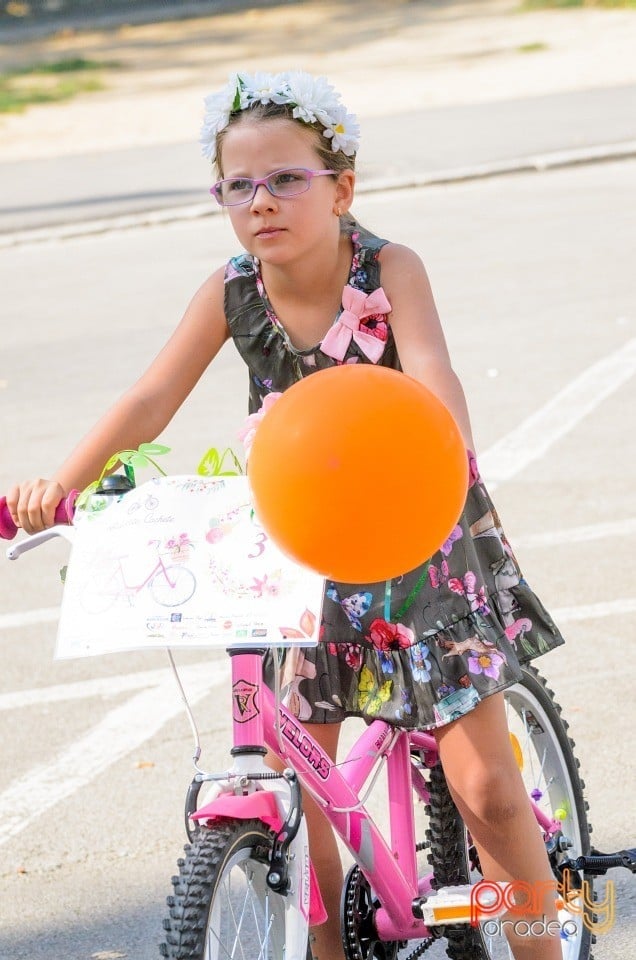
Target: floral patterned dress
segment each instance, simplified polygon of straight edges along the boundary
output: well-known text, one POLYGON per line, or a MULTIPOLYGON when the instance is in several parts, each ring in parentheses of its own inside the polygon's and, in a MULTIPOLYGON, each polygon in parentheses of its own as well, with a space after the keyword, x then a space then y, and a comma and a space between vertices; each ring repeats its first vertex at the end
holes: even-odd
MULTIPOLYGON (((470 454, 470 484, 462 516, 441 549, 419 567, 387 583, 357 584, 326 581, 319 647, 289 650, 282 666, 281 684, 284 703, 304 722, 339 722, 347 716, 382 719, 408 728, 429 729, 446 724, 470 711, 484 698, 518 681, 522 664, 563 643, 563 637, 521 573, 473 458, 470 454)), ((257 259, 245 253, 228 261, 225 276, 225 313, 235 343, 250 371, 250 412, 257 412, 268 393, 283 391, 300 378, 338 363, 374 362, 401 369, 389 321, 390 306, 381 290, 379 252, 386 242, 356 227, 352 227, 353 258, 342 310, 322 343, 310 349, 295 349, 269 303, 257 259)), ((273 661, 268 654, 267 682, 273 682, 273 661)))

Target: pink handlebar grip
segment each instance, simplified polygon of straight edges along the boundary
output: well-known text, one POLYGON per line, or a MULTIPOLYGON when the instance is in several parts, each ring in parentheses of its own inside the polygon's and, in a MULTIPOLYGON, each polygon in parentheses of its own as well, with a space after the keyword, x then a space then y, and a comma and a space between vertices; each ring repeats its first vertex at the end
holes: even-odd
MULTIPOLYGON (((56 524, 68 524, 72 523, 74 512, 75 503, 79 495, 79 490, 72 489, 68 496, 59 502, 55 510, 54 520, 56 524)), ((12 539, 16 536, 18 529, 13 521, 6 502, 6 497, 0 498, 0 538, 8 540, 12 539)))

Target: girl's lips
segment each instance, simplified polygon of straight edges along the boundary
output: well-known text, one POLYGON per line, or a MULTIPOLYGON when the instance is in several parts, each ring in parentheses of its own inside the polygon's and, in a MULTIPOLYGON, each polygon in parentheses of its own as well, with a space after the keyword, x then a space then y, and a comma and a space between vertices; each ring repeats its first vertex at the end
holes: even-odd
POLYGON ((270 227, 272 228, 265 228, 257 232, 256 237, 259 239, 267 239, 272 238, 281 234, 285 231, 281 228, 270 227))

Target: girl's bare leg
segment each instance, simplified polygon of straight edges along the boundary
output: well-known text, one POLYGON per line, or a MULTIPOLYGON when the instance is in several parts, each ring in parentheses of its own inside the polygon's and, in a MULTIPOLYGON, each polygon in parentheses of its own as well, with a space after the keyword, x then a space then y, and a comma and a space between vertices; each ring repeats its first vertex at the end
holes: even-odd
MULTIPOLYGON (((304 791, 303 796, 303 807, 307 822, 309 838, 309 850, 319 883, 328 918, 325 923, 310 929, 312 952, 314 960, 345 960, 340 929, 340 901, 343 884, 343 872, 337 842, 331 826, 321 810, 310 796, 304 791)), ((335 760, 341 724, 312 724, 309 729, 313 737, 329 757, 335 760)), ((280 762, 268 754, 267 763, 280 769, 280 762)))
MULTIPOLYGON (((539 913, 534 915, 510 914, 507 919, 528 922, 545 920, 546 924, 556 919, 555 890, 549 886, 554 880, 541 834, 532 811, 512 750, 507 729, 503 694, 499 693, 489 697, 464 717, 436 731, 442 765, 453 799, 477 847, 484 878, 496 881, 522 880, 531 884, 545 882, 539 913)), ((516 960, 563 960, 559 936, 528 937, 516 935, 508 927, 506 933, 516 960)), ((518 929, 525 932, 526 923, 518 929)))

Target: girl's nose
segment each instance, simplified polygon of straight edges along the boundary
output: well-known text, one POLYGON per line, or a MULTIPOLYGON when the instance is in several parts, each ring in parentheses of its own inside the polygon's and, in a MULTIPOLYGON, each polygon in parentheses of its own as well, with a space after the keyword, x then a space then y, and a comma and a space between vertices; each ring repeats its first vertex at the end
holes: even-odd
POLYGON ((251 202, 251 208, 257 210, 270 209, 275 209, 276 205, 276 198, 269 192, 264 184, 260 184, 256 189, 255 194, 251 202))

